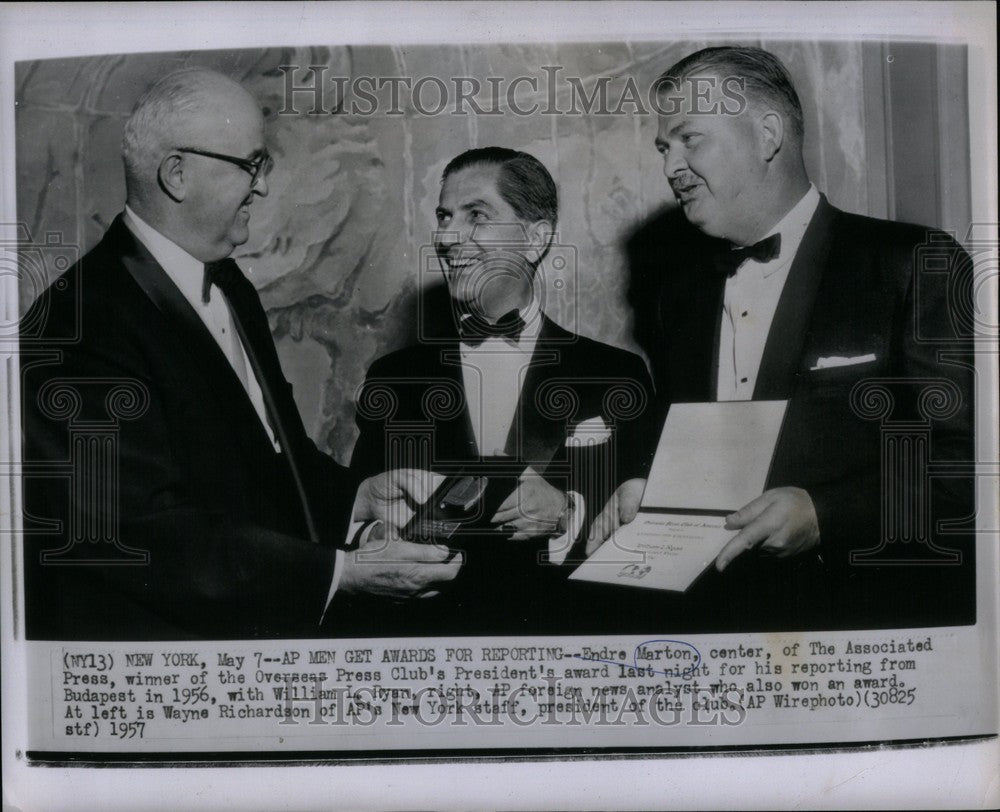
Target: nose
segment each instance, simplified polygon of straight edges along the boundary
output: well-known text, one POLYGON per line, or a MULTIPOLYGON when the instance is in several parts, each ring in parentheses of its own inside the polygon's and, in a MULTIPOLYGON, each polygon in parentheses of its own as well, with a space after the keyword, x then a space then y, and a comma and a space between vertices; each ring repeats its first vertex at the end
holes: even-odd
POLYGON ((664 152, 664 174, 667 179, 672 179, 678 176, 683 170, 687 169, 687 164, 681 148, 674 148, 664 152))
POLYGON ((447 250, 457 245, 461 245, 468 241, 469 237, 469 231, 468 227, 458 222, 458 218, 454 217, 444 228, 439 228, 435 236, 435 240, 439 250, 447 250))
POLYGON ((254 179, 251 186, 251 191, 256 194, 262 197, 266 197, 269 191, 268 183, 264 172, 260 172, 254 179))
POLYGON ((440 229, 435 232, 435 241, 439 249, 446 250, 460 242, 458 233, 450 228, 447 229, 440 229))

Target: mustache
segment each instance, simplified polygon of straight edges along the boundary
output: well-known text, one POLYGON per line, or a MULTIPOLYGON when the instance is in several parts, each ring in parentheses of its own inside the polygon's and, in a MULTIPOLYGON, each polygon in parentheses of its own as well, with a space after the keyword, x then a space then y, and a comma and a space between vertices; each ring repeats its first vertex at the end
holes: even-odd
POLYGON ((688 174, 669 181, 672 190, 677 193, 681 190, 694 186, 700 183, 700 180, 697 176, 688 174))

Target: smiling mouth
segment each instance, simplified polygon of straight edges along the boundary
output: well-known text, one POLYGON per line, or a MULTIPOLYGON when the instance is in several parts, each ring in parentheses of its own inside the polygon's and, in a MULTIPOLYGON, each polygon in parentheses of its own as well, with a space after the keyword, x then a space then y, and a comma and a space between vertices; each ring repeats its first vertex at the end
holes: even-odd
POLYGON ((464 256, 452 257, 448 256, 444 257, 445 264, 449 272, 453 274, 460 272, 476 264, 480 261, 480 255, 473 256, 464 256))

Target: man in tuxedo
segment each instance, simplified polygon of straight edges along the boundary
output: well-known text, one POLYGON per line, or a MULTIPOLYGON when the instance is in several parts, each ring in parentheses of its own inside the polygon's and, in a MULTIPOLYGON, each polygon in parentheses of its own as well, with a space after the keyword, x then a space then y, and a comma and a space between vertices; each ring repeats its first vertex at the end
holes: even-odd
MULTIPOLYGON (((810 182, 803 163, 803 110, 786 69, 775 56, 756 48, 717 47, 692 54, 666 71, 660 79, 657 147, 664 158, 664 172, 681 209, 639 231, 630 246, 639 332, 651 359, 661 415, 676 402, 788 399, 789 403, 764 494, 726 518, 735 536, 716 559, 716 569, 693 588, 727 628, 795 627, 803 623, 848 626, 973 622, 973 536, 967 524, 974 513, 973 482, 959 470, 973 460, 973 382, 971 328, 951 294, 967 295, 971 262, 950 237, 924 228, 849 214, 835 209, 810 182), (928 477, 928 465, 953 468, 953 476, 928 477), (893 462, 893 453, 908 442, 915 456, 893 462), (950 535, 937 523, 951 521, 950 535)), ((611 524, 633 517, 641 488, 620 495, 611 524)))
POLYGON ((308 437, 284 377, 256 291, 229 254, 247 240, 251 205, 268 192, 269 157, 265 146, 263 116, 254 98, 229 78, 204 69, 187 69, 163 78, 139 100, 123 131, 127 202, 98 245, 45 291, 24 318, 21 338, 27 634, 34 639, 100 639, 238 638, 318 635, 322 625, 335 634, 342 622, 327 610, 333 593, 373 592, 404 600, 454 576, 461 562, 443 563, 448 551, 430 546, 384 541, 384 526, 376 522, 405 499, 425 499, 424 482, 416 472, 401 472, 361 481, 316 448, 308 437))
POLYGON ((501 497, 485 518, 484 537, 465 548, 465 566, 450 590, 407 614, 408 631, 428 633, 511 633, 562 629, 569 605, 558 597, 571 561, 579 561, 582 548, 573 552, 589 511, 600 507, 617 482, 643 474, 651 452, 641 430, 652 390, 644 364, 636 355, 566 331, 543 313, 545 259, 552 246, 557 220, 557 190, 551 175, 534 156, 509 149, 492 147, 469 150, 450 161, 443 173, 434 243, 451 304, 446 322, 424 330, 420 342, 374 362, 357 400, 360 434, 351 465, 361 476, 402 464, 446 473, 474 469, 486 473, 501 497))

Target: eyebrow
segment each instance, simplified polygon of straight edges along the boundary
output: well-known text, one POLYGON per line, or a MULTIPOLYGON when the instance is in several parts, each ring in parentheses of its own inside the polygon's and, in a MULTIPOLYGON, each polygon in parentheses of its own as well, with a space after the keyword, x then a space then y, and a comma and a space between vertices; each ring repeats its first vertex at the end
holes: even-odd
MULTIPOLYGON (((496 211, 495 207, 487 201, 480 199, 474 199, 474 200, 461 204, 458 208, 464 211, 467 211, 476 208, 486 208, 492 212, 496 211)), ((438 206, 435 210, 436 214, 451 214, 452 210, 442 206, 438 206)))
MULTIPOLYGON (((676 135, 683 130, 694 126, 690 120, 684 119, 676 124, 668 131, 667 136, 668 138, 676 135)), ((665 140, 658 134, 655 140, 656 144, 664 144, 665 140)))
POLYGON ((492 211, 496 210, 493 205, 486 201, 481 199, 476 199, 460 205, 460 208, 464 210, 469 210, 475 208, 486 208, 492 211))

